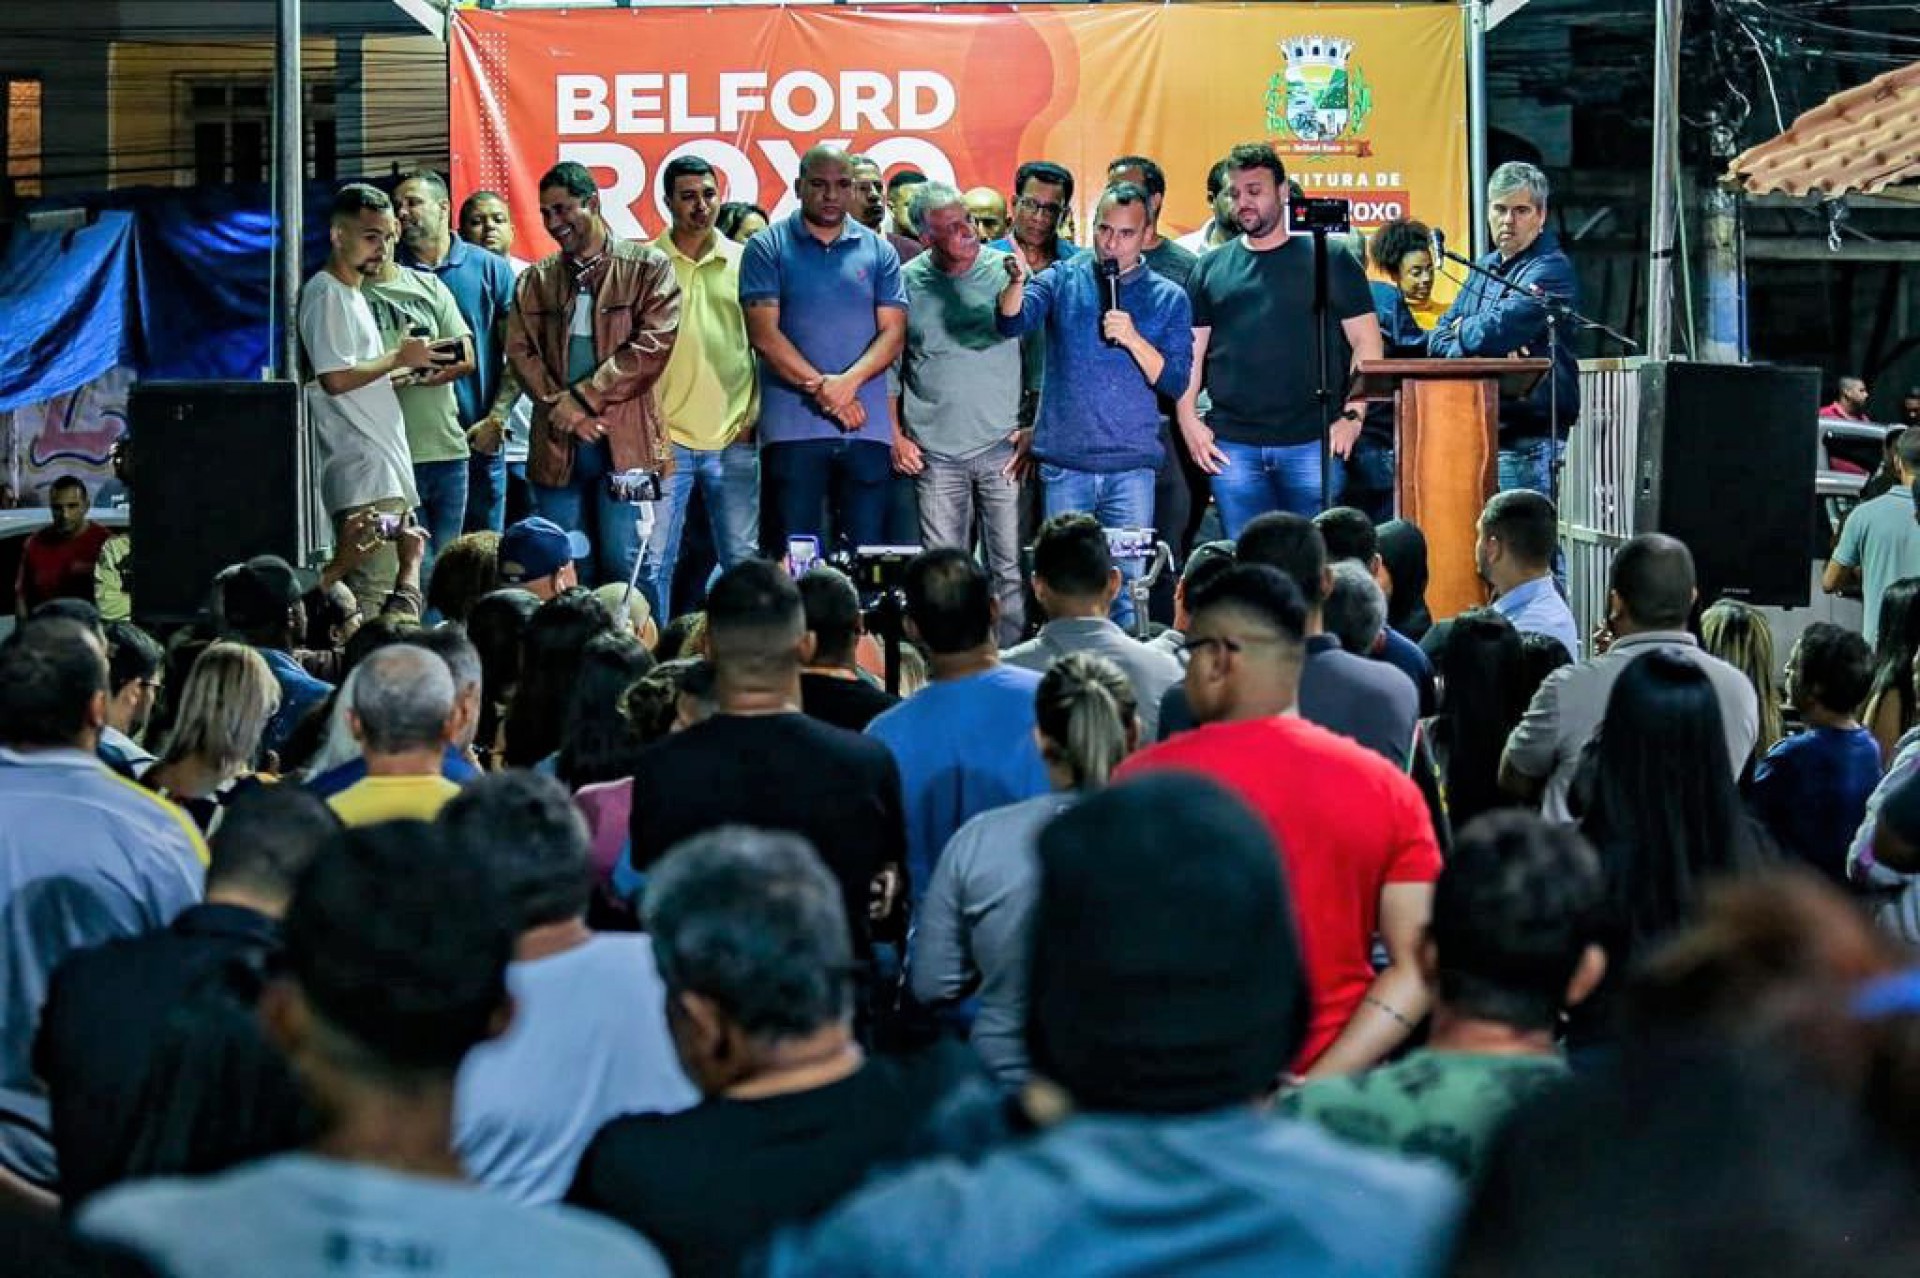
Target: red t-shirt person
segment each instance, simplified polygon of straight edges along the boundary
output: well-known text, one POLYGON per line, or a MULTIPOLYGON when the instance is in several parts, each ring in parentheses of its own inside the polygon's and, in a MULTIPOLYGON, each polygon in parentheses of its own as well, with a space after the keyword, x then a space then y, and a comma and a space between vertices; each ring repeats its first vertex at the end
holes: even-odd
POLYGON ((87 519, 88 499, 85 487, 77 482, 55 482, 49 500, 52 524, 29 537, 22 550, 16 582, 16 611, 23 617, 40 604, 55 598, 75 598, 94 601, 94 570, 101 550, 111 534, 108 529, 87 519))
POLYGON ((1311 990, 1312 1009, 1309 1037, 1293 1068, 1302 1073, 1333 1043, 1366 996, 1375 976, 1371 960, 1382 888, 1392 883, 1427 884, 1436 881, 1443 863, 1427 810, 1416 784, 1380 756, 1350 740, 1297 717, 1280 716, 1219 723, 1185 732, 1133 756, 1116 772, 1117 779, 1156 769, 1177 768, 1204 774, 1238 794, 1266 822, 1278 847, 1296 917, 1311 990))

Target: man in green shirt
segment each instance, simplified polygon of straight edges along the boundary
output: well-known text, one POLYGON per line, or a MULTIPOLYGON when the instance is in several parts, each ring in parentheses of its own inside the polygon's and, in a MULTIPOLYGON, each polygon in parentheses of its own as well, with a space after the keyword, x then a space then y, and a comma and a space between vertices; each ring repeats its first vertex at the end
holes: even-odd
POLYGON ((364 293, 386 347, 392 350, 410 336, 421 336, 436 344, 435 362, 431 368, 394 375, 420 505, 415 510, 415 520, 428 531, 428 558, 460 536, 466 510, 469 445, 459 417, 455 383, 475 369, 471 331, 450 290, 434 275, 401 267, 389 258, 381 274, 367 281, 364 293))
POLYGON ((1545 822, 1535 814, 1515 811, 1488 815, 1466 827, 1436 884, 1432 918, 1421 959, 1429 985, 1437 991, 1428 1046, 1399 1061, 1362 1074, 1318 1081, 1283 1097, 1281 1113, 1314 1122, 1344 1140, 1409 1156, 1439 1160, 1467 1180, 1476 1175, 1502 1122, 1517 1105, 1569 1077, 1553 1040, 1559 1013, 1586 998, 1604 974, 1605 960, 1595 938, 1606 885, 1597 857, 1577 831, 1545 822))

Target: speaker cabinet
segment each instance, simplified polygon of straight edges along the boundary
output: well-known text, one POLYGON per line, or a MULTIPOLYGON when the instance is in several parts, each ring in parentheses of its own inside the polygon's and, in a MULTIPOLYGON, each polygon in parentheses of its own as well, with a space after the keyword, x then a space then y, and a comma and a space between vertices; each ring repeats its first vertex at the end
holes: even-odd
POLYGON ((134 615, 143 624, 179 624, 203 614, 213 577, 226 566, 255 555, 274 554, 298 565, 305 551, 307 484, 299 385, 284 381, 162 381, 136 384, 129 398, 129 444, 132 467, 132 596, 134 615))
POLYGON ((1820 375, 1817 369, 1666 361, 1642 365, 1634 529, 1667 533, 1686 543, 1694 556, 1702 606, 1727 595, 1756 605, 1800 607, 1809 604, 1809 532, 1815 513, 1820 375))

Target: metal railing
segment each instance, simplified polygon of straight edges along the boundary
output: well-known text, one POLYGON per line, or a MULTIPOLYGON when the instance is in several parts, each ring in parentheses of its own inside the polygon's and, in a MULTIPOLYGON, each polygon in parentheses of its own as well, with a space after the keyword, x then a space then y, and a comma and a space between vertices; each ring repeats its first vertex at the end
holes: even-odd
POLYGON ((1609 566, 1616 551, 1634 534, 1641 390, 1640 368, 1649 361, 1638 357, 1589 360, 1580 362, 1581 416, 1569 439, 1560 489, 1561 536, 1566 557, 1570 606, 1584 637, 1605 618, 1609 566))

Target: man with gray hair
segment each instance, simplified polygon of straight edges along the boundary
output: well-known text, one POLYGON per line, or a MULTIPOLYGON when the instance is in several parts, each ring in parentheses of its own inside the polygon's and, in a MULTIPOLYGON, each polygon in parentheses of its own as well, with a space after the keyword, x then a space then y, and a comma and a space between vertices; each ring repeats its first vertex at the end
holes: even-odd
POLYGON ((1353 560, 1339 560, 1330 564, 1331 584, 1323 606, 1323 625, 1326 632, 1333 635, 1345 651, 1363 657, 1371 657, 1385 624, 1386 606, 1384 593, 1364 566, 1353 560))
POLYGON ((643 916, 667 995, 667 1022, 682 1063, 706 1099, 680 1114, 623 1116, 601 1129, 582 1158, 568 1201, 617 1219, 654 1241, 679 1276, 737 1274, 746 1253, 775 1228, 815 1217, 861 1183, 874 1168, 909 1157, 932 1109, 972 1074, 964 1049, 939 1051, 917 1058, 867 1058, 853 1034, 854 960, 840 886, 803 837, 728 825, 679 844, 656 865, 649 878, 643 916))
POLYGON ((976 524, 1000 609, 997 637, 1004 646, 1018 641, 1024 629, 1024 603, 1019 564, 1019 484, 1014 467, 1021 384, 1020 346, 995 329, 998 295, 1007 284, 1006 252, 982 246, 961 194, 946 183, 926 182, 915 186, 910 215, 928 251, 902 267, 908 305, 906 342, 901 366, 894 468, 916 478, 921 541, 925 547, 952 546, 972 550, 976 524))
POLYGON ((1498 487, 1502 490, 1526 488, 1554 496, 1556 473, 1568 433, 1579 416, 1578 372, 1570 332, 1563 332, 1557 349, 1549 351, 1548 313, 1541 296, 1568 307, 1578 305, 1578 280, 1557 236, 1545 227, 1550 189, 1546 176, 1534 165, 1511 161, 1496 168, 1488 183, 1488 219, 1495 248, 1476 263, 1486 274, 1472 273, 1429 337, 1429 354, 1444 358, 1523 356, 1554 359, 1552 371, 1526 396, 1500 402, 1498 487))
POLYGON ((330 797, 329 805, 348 827, 398 820, 432 820, 460 787, 441 775, 443 752, 452 730, 457 688, 447 663, 438 654, 413 644, 393 644, 374 651, 355 671, 347 723, 366 760, 366 778, 330 797))

